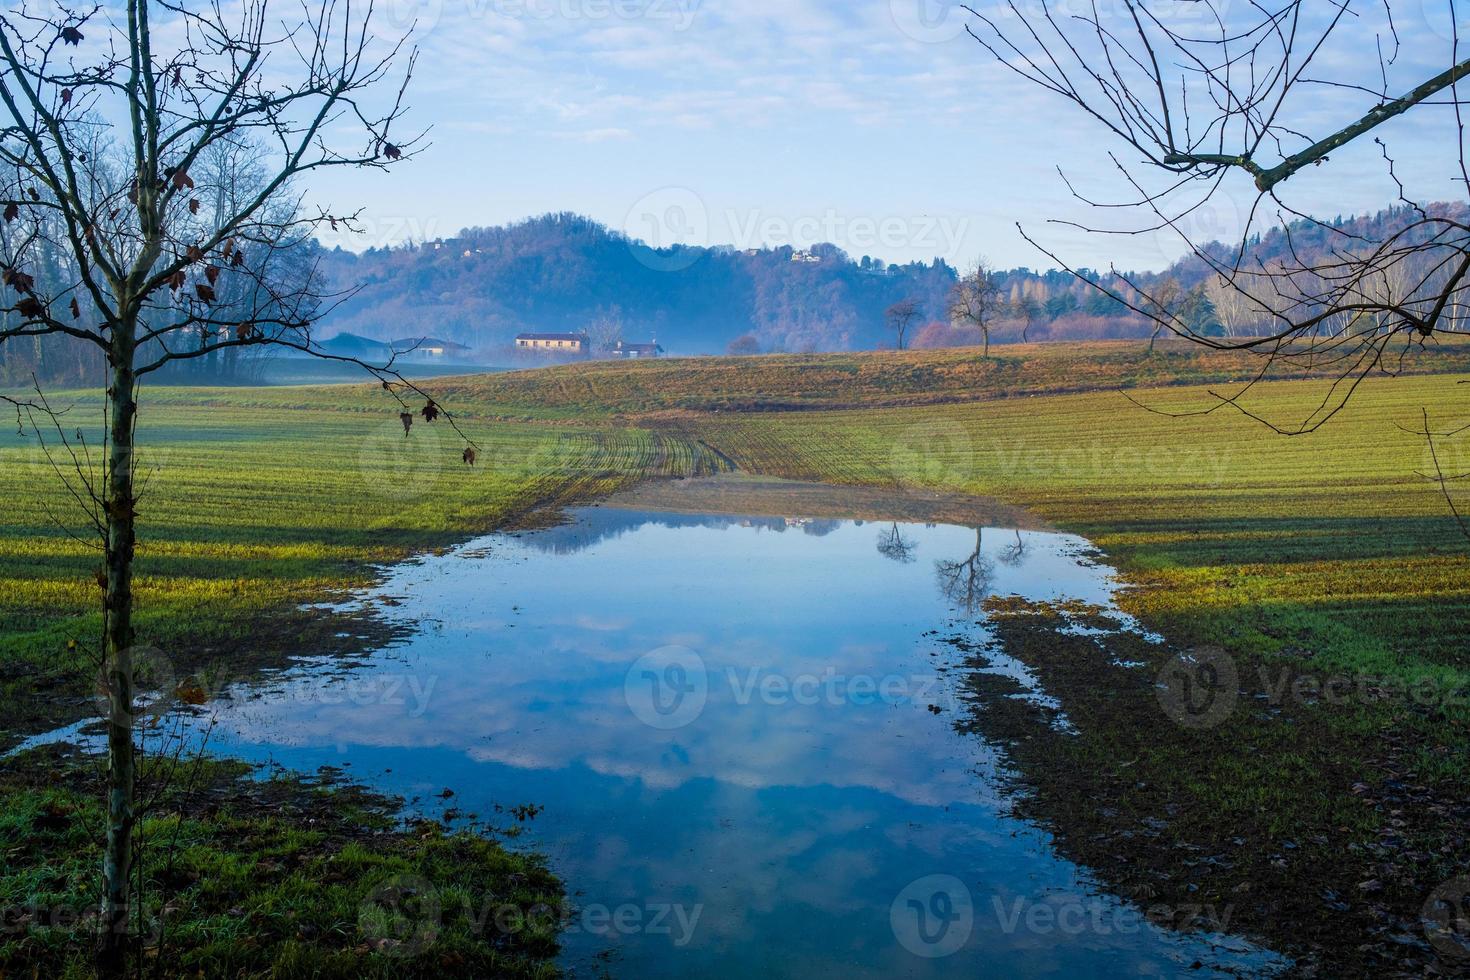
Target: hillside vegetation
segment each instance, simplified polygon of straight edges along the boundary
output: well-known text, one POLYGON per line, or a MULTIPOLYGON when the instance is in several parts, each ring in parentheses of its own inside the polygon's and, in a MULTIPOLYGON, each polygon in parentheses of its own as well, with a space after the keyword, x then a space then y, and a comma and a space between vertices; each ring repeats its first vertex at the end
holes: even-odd
MULTIPOLYGON (((791 246, 761 247, 758 241, 710 248, 678 246, 659 250, 576 214, 549 214, 501 227, 467 228, 443 239, 363 252, 321 251, 322 268, 338 287, 354 291, 323 324, 326 332, 345 331, 384 340, 431 335, 487 352, 506 348, 518 332, 584 330, 598 320, 615 319, 629 341, 656 337, 669 351, 683 355, 724 353, 731 342, 748 334, 763 351, 842 351, 892 347, 895 339, 883 316, 888 306, 905 299, 917 300, 921 315, 912 332, 916 347, 979 342, 978 331, 949 324, 948 295, 960 271, 942 260, 895 265, 824 242, 798 255, 791 246)), ((1123 277, 1149 290, 1168 278, 1189 301, 1179 311, 1203 334, 1225 329, 1203 289, 1214 272, 1195 256, 1160 271, 1119 273, 1103 270, 994 270, 998 304, 992 312, 991 337, 1001 342, 1148 337, 1154 325, 1082 279, 1096 282, 1123 296, 1134 295, 1123 277)), ((1340 217, 1328 224, 1297 221, 1251 240, 1246 268, 1287 259, 1308 264, 1379 240, 1416 218, 1408 209, 1390 209, 1372 215, 1340 217)), ((1234 242, 1204 246, 1224 268, 1235 265, 1234 242)), ((1465 217, 1463 203, 1428 205, 1429 212, 1465 217)), ((935 253, 946 250, 936 235, 935 253)))

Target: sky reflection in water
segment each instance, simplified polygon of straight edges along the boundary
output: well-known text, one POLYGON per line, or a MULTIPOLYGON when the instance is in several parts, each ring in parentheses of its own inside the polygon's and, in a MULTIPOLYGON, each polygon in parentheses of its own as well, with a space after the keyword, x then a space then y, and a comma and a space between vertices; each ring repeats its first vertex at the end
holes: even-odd
POLYGON ((584 910, 566 936, 566 966, 586 974, 598 953, 612 948, 611 970, 621 976, 1196 976, 1193 962, 1260 969, 1269 959, 1227 939, 1240 953, 1220 953, 1206 940, 1155 930, 1125 905, 1095 894, 1075 867, 1052 856, 1044 834, 1009 816, 994 779, 998 756, 978 738, 954 733, 954 686, 941 669, 954 656, 927 631, 945 628, 977 593, 1110 603, 1109 570, 1078 560, 1085 541, 1055 534, 990 530, 957 527, 685 515, 588 508, 563 528, 476 541, 454 553, 395 568, 375 596, 393 596, 392 618, 419 624, 415 637, 348 672, 326 665, 306 665, 209 705, 217 750, 303 769, 342 764, 381 788, 429 800, 448 787, 459 810, 489 816, 494 805, 544 805, 522 840, 547 854, 584 910))

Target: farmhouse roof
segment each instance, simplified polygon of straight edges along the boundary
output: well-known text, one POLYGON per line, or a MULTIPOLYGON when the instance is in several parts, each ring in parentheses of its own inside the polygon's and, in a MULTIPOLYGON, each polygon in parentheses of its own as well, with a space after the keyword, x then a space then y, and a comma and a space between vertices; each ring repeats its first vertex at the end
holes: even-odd
POLYGON ((518 335, 516 339, 521 340, 571 340, 586 341, 586 336, 582 334, 564 333, 523 333, 518 335))

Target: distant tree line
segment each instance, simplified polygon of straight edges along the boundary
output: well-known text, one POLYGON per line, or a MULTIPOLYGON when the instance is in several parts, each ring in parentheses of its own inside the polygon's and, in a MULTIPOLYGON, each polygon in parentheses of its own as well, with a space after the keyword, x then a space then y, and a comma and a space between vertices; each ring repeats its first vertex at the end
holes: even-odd
MULTIPOLYGON (((908 347, 923 348, 1091 339, 1150 339, 1159 323, 1108 294, 1133 296, 1140 308, 1179 318, 1201 337, 1249 337, 1262 329, 1260 309, 1194 254, 1157 274, 1080 270, 1082 278, 1062 270, 994 269, 980 262, 958 270, 941 260, 895 266, 869 256, 853 259, 831 244, 815 247, 816 262, 794 262, 792 249, 685 248, 653 253, 588 218, 555 213, 505 227, 463 230, 456 238, 351 253, 304 240, 265 252, 287 277, 319 276, 325 290, 346 296, 319 328, 325 336, 342 330, 386 341, 424 335, 460 343, 486 355, 508 347, 519 331, 573 331, 588 334, 596 354, 609 350, 619 341, 658 341, 673 353, 743 354, 908 347)), ((1374 215, 1287 226, 1246 242, 1253 262, 1264 268, 1329 254, 1343 234, 1378 238, 1414 219, 1409 208, 1393 208, 1374 215)), ((50 385, 95 381, 102 367, 96 352, 62 337, 37 337, 0 353, 0 386, 28 386, 33 374, 50 385)), ((203 383, 244 383, 254 380, 261 363, 256 352, 224 352, 178 365, 174 378, 203 383)), ((64 252, 58 249, 36 273, 63 281, 71 274, 64 252)), ((235 181, 202 172, 204 189, 249 185, 248 172, 235 181)), ((1430 209, 1464 221, 1470 207, 1439 203, 1430 209)), ((248 159, 211 161, 211 167, 248 170, 248 159)))

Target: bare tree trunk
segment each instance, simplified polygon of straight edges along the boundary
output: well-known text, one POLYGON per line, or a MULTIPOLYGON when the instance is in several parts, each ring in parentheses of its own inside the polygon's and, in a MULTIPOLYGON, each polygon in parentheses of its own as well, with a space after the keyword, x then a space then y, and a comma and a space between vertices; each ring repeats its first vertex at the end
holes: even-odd
POLYGON ((108 749, 107 822, 103 865, 104 891, 98 961, 103 973, 120 973, 125 964, 130 923, 130 877, 133 854, 135 761, 133 722, 134 681, 132 611, 132 579, 135 548, 135 516, 133 490, 134 428, 135 424, 134 323, 116 323, 113 340, 111 384, 107 392, 110 415, 109 469, 104 502, 107 530, 104 613, 104 675, 108 697, 107 738, 108 749))

